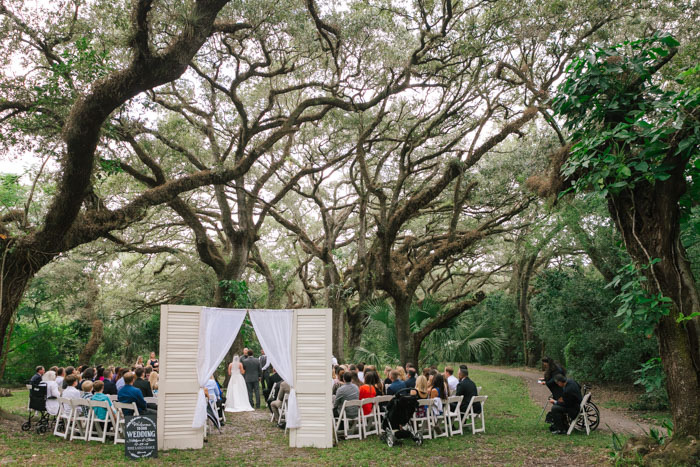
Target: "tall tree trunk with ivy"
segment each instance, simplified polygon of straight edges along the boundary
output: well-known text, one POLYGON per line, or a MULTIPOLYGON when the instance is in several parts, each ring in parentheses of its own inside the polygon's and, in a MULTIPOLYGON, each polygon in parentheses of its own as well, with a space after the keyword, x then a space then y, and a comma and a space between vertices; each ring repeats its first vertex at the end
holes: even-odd
POLYGON ((566 128, 572 131, 573 146, 565 148, 554 157, 549 187, 550 194, 572 189, 578 192, 596 190, 606 197, 611 216, 622 236, 627 250, 643 278, 644 294, 637 294, 629 287, 622 287, 620 314, 628 326, 642 326, 647 333, 656 335, 666 379, 674 426, 673 440, 652 456, 666 456, 669 463, 700 463, 700 449, 695 440, 700 439, 700 298, 689 260, 681 241, 682 225, 693 227, 690 209, 700 200, 700 89, 688 85, 700 78, 700 66, 685 72, 683 78, 674 82, 660 72, 678 52, 680 44, 670 35, 656 35, 651 38, 607 48, 598 48, 574 61, 553 105, 558 113, 566 117, 566 128))

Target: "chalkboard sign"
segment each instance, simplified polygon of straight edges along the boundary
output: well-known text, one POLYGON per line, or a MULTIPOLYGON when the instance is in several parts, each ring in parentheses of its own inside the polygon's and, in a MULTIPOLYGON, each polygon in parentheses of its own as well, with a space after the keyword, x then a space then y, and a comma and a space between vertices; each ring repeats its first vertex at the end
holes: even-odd
POLYGON ((142 415, 138 416, 125 416, 125 454, 127 458, 134 459, 153 457, 157 457, 157 431, 156 415, 142 415))

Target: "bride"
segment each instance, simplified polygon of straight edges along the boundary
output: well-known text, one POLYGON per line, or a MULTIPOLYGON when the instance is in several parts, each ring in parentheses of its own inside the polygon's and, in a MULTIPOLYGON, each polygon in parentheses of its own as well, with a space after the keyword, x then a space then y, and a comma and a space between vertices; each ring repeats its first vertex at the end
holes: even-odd
POLYGON ((230 412, 236 412, 251 411, 255 410, 251 406, 249 402, 247 387, 243 375, 245 371, 239 357, 235 355, 233 362, 229 365, 228 372, 230 379, 226 396, 225 411, 230 412))

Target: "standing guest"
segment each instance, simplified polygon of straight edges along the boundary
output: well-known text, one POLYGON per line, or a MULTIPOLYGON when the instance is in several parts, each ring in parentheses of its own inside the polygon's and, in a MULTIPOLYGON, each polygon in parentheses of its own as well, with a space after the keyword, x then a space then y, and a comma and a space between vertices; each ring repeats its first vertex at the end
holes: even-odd
POLYGON ((407 388, 414 388, 416 384, 416 370, 413 368, 409 368, 407 372, 408 376, 405 382, 407 388))
POLYGON ((126 368, 121 368, 116 382, 115 384, 118 392, 124 387, 125 383, 123 376, 128 372, 126 368))
MULTIPOLYGON (((359 398, 360 400, 372 398, 376 397, 378 395, 376 387, 376 384, 381 382, 374 372, 370 372, 366 375, 365 382, 359 388, 359 398)), ((362 406, 363 412, 364 415, 368 415, 372 412, 373 404, 369 403, 362 406)))
POLYGON ((64 390, 63 389, 63 383, 65 371, 63 367, 59 367, 57 371, 56 372, 56 383, 60 391, 64 390))
POLYGON ((566 418, 567 414, 571 420, 576 418, 580 409, 580 405, 583 398, 579 384, 572 379, 568 379, 561 374, 556 374, 554 377, 555 382, 562 391, 562 396, 557 400, 550 398, 549 402, 553 404, 550 414, 553 422, 550 427, 550 431, 555 434, 566 434, 568 428, 566 418))
POLYGON ((153 371, 150 376, 149 379, 149 383, 151 387, 152 391, 154 395, 157 393, 158 389, 158 382, 159 374, 155 371, 153 371))
POLYGON ((261 366, 262 372, 261 385, 263 392, 269 388, 270 371, 269 370, 270 366, 270 362, 265 354, 264 350, 261 350, 261 356, 259 357, 259 361, 261 366))
MULTIPOLYGON (((92 397, 92 401, 98 401, 107 402, 113 414, 114 414, 114 410, 112 402, 108 395, 104 394, 103 392, 106 379, 101 381, 99 380, 95 382, 93 387, 94 393, 92 397)), ((106 420, 107 409, 100 407, 92 407, 96 417, 101 420, 106 420)))
POLYGON ((454 369, 450 366, 445 366, 445 370, 443 375, 446 381, 448 387, 449 395, 453 395, 459 382, 458 378, 454 376, 454 369))
POLYGON ((152 390, 149 383, 145 378, 145 371, 143 367, 138 367, 135 371, 136 378, 133 384, 134 387, 140 389, 144 398, 147 397, 153 397, 152 390))
POLYGON ((103 376, 104 376, 103 383, 103 393, 107 395, 117 395, 118 391, 115 384, 112 379, 113 374, 111 369, 105 369, 103 376))
POLYGON ((399 378, 399 372, 396 370, 391 370, 390 377, 391 383, 387 389, 387 395, 392 395, 396 394, 400 390, 405 388, 405 382, 399 378))
POLYGON ((159 365, 159 361, 156 357, 156 353, 151 351, 150 356, 150 357, 147 363, 147 365, 152 367, 153 369, 157 369, 159 365))
POLYGON ((46 406, 47 412, 51 415, 57 415, 59 407, 59 403, 58 399, 61 395, 60 394, 59 387, 56 381, 56 373, 50 370, 43 375, 42 379, 46 386, 47 394, 46 406))
MULTIPOLYGON (((146 402, 141 391, 133 386, 134 381, 136 377, 133 372, 126 372, 122 378, 124 382, 123 386, 118 393, 118 401, 124 403, 135 403, 138 409, 140 414, 148 413, 148 410, 146 402)), ((133 415, 133 410, 129 409, 123 409, 124 415, 133 415)))
POLYGON ((43 366, 37 366, 35 372, 35 374, 31 377, 30 382, 31 385, 35 386, 39 384, 42 380, 42 378, 45 372, 45 370, 43 366))
POLYGON ((364 383, 364 363, 360 363, 358 364, 357 365, 357 376, 359 380, 363 383, 364 383))
POLYGON ((86 382, 92 382, 94 378, 94 370, 91 368, 86 368, 82 374, 81 379, 78 385, 78 389, 82 391, 86 391, 83 388, 83 384, 86 382))
POLYGON ((565 377, 566 375, 566 369, 555 361, 555 360, 549 357, 544 357, 542 360, 543 366, 545 371, 543 379, 538 380, 538 383, 545 385, 549 388, 553 399, 557 400, 561 398, 562 394, 562 390, 556 383, 555 376, 559 374, 565 377))
MULTIPOLYGON (((78 378, 76 374, 72 374, 64 377, 64 384, 66 384, 66 387, 63 392, 62 397, 66 399, 80 399, 81 395, 77 388, 78 378)), ((68 416, 72 413, 72 405, 64 403, 62 408, 64 413, 68 416)))
POLYGON ((248 353, 249 349, 248 348, 244 348, 243 350, 242 357, 240 359, 241 362, 248 358, 248 353))
POLYGON ((344 382, 343 378, 345 373, 345 369, 341 367, 339 367, 338 374, 338 381, 336 381, 333 385, 332 390, 332 394, 335 395, 339 387, 341 387, 344 383, 344 382))
POLYGON ((248 391, 248 394, 250 405, 253 406, 253 398, 255 398, 256 403, 255 408, 260 408, 260 393, 259 382, 262 376, 262 369, 259 360, 253 356, 253 351, 249 349, 248 352, 248 357, 242 362, 245 372, 244 377, 248 391))
MULTIPOLYGON (((458 373, 459 377, 459 382, 455 392, 456 396, 464 396, 460 405, 460 413, 464 413, 467 409, 473 397, 478 395, 476 384, 468 377, 468 370, 465 366, 460 368, 458 373)), ((474 413, 481 413, 481 404, 477 402, 472 407, 474 413)))
POLYGON ((143 358, 142 356, 138 356, 137 360, 134 366, 135 368, 138 367, 142 367, 146 366, 144 364, 143 358))

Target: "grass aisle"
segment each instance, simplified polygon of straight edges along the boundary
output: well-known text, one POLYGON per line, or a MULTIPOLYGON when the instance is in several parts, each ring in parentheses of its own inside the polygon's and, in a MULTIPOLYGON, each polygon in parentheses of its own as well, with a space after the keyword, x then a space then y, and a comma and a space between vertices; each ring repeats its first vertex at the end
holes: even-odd
MULTIPOLYGON (((282 432, 268 423, 269 416, 266 411, 249 414, 236 414, 230 418, 223 435, 213 435, 202 451, 162 452, 157 460, 142 462, 146 464, 267 465, 299 465, 303 464, 324 465, 540 465, 599 465, 607 463, 610 437, 600 432, 593 432, 589 437, 575 431, 570 437, 551 435, 544 423, 535 424, 541 409, 532 403, 523 382, 516 377, 472 369, 471 378, 483 388, 482 393, 489 396, 486 406, 486 433, 425 441, 421 448, 409 442, 391 449, 374 437, 361 441, 341 441, 339 447, 329 450, 289 449, 282 432)), ((16 422, 3 421, 0 427, 0 464, 18 462, 57 465, 79 465, 106 461, 110 464, 129 465, 124 458, 123 446, 104 445, 79 441, 68 442, 48 434, 41 436, 31 433, 21 433, 16 422)), ((27 391, 17 391, 13 398, 0 398, 0 407, 22 415, 26 406, 27 391)))

